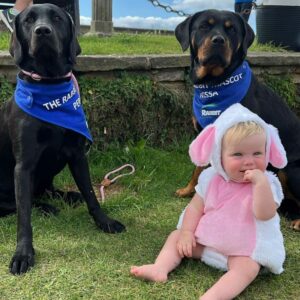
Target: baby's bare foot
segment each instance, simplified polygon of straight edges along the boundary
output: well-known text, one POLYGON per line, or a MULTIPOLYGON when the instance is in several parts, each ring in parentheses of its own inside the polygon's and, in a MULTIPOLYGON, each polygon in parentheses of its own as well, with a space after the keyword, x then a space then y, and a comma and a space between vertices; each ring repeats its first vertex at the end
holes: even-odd
POLYGON ((154 264, 150 264, 148 265, 136 266, 132 266, 130 272, 133 275, 139 278, 145 279, 150 281, 159 282, 166 282, 168 278, 166 273, 160 269, 154 264))

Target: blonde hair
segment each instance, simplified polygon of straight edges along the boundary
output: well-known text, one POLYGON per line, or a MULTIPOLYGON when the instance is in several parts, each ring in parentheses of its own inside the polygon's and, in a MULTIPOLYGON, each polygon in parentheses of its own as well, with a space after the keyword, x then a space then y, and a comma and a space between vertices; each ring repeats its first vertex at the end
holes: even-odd
POLYGON ((265 135, 265 130, 262 126, 257 123, 253 121, 248 121, 244 122, 241 122, 236 124, 228 129, 224 135, 222 141, 222 146, 225 142, 226 144, 233 143, 238 143, 245 138, 256 134, 260 134, 264 133, 265 135))

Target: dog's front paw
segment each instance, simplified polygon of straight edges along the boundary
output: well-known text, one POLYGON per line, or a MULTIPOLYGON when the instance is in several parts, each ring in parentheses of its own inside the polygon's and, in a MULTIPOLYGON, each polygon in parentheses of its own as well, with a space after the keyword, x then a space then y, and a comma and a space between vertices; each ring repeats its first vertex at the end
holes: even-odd
POLYGON ((34 266, 34 253, 35 255, 34 248, 31 246, 25 246, 21 247, 17 247, 17 249, 14 255, 11 260, 9 268, 11 273, 14 275, 19 275, 27 272, 30 268, 34 266))
POLYGON ((187 186, 187 187, 179 189, 175 192, 176 196, 181 197, 189 197, 193 196, 193 195, 195 192, 194 188, 189 186, 187 186))
POLYGON ((108 219, 104 221, 106 222, 100 221, 102 222, 97 222, 97 226, 102 230, 107 233, 119 233, 126 230, 126 228, 123 224, 116 220, 110 219, 108 219))
POLYGON ((300 231, 300 219, 295 219, 297 220, 293 220, 291 223, 290 227, 293 229, 297 231, 300 231))

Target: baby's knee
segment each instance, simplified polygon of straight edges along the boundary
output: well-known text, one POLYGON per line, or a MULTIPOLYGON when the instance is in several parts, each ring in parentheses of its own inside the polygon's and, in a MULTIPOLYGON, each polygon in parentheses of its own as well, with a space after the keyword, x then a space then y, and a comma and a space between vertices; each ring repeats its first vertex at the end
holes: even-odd
POLYGON ((234 270, 236 271, 248 281, 252 281, 256 278, 258 274, 260 269, 260 265, 255 261, 249 257, 230 257, 228 263, 229 261, 229 270, 234 270))
POLYGON ((249 258, 251 261, 246 265, 248 266, 243 267, 242 272, 244 276, 245 277, 247 278, 249 282, 253 281, 257 276, 260 270, 260 265, 256 262, 249 258))
POLYGON ((256 278, 258 274, 260 269, 259 266, 257 266, 259 267, 251 268, 248 270, 247 271, 245 274, 245 276, 247 276, 249 282, 251 282, 256 278))
POLYGON ((180 232, 181 231, 177 229, 173 231, 169 234, 169 238, 174 239, 178 239, 180 232))

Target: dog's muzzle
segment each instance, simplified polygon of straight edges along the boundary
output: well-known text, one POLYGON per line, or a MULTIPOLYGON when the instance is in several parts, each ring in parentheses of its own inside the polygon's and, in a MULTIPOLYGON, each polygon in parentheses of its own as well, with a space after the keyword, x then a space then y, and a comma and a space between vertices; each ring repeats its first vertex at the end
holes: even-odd
POLYGON ((212 45, 217 46, 221 46, 225 44, 225 38, 221 35, 214 35, 211 39, 212 45))
POLYGON ((38 25, 34 28, 33 33, 39 37, 50 37, 52 34, 52 29, 49 25, 43 24, 42 25, 38 25))
POLYGON ((36 24, 32 29, 32 30, 29 49, 29 53, 32 57, 36 57, 42 55, 44 56, 51 53, 52 56, 59 56, 62 51, 62 46, 58 39, 54 29, 53 28, 53 27, 47 24, 36 24), (51 51, 48 50, 51 49, 51 51))

